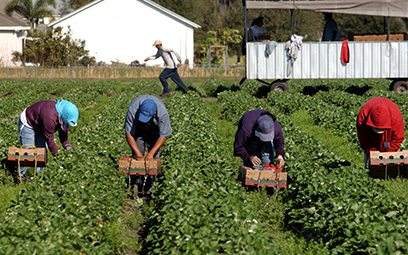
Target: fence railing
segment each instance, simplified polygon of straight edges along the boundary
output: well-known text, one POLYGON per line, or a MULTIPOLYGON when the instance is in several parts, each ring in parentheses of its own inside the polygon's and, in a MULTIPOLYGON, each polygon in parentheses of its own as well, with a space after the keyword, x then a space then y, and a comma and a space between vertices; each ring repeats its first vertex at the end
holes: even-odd
MULTIPOLYGON (((99 78, 109 79, 112 78, 149 78, 158 77, 163 69, 163 67, 139 67, 117 66, 107 65, 105 66, 91 66, 87 67, 83 66, 61 67, 50 68, 38 67, 6 67, 0 68, 0 78, 99 78)), ((180 65, 178 68, 178 72, 181 77, 200 77, 223 76, 242 76, 246 65, 230 65, 226 67, 223 65, 216 65, 212 64, 210 68, 208 65, 195 65, 192 69, 187 65, 180 65)))

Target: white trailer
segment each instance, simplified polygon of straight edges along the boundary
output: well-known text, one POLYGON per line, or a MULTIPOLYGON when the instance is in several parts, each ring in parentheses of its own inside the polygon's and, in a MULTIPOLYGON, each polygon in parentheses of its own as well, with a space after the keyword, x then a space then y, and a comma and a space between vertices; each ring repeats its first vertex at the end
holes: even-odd
MULTIPOLYGON (((408 41, 399 41, 365 42, 349 41, 348 45, 349 49, 349 63, 343 64, 341 59, 342 42, 303 42, 292 68, 291 72, 288 72, 288 63, 289 59, 286 54, 285 43, 279 43, 270 55, 266 54, 266 42, 246 42, 246 69, 245 76, 241 83, 246 79, 267 80, 276 80, 270 84, 270 90, 285 91, 290 89, 285 82, 290 79, 329 79, 384 78, 394 80, 389 88, 399 93, 408 93, 408 41)), ((244 0, 245 12, 245 24, 247 28, 247 13, 249 9, 295 9, 336 13, 408 18, 408 0, 279 0, 244 0)))

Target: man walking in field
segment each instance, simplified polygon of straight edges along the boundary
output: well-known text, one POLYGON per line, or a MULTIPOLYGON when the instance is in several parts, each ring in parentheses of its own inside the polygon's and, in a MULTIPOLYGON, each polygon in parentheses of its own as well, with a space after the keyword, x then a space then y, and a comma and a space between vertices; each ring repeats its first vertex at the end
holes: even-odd
POLYGON ((181 59, 178 53, 174 49, 162 47, 162 43, 160 40, 156 40, 153 45, 155 47, 159 50, 157 52, 155 55, 148 57, 143 61, 147 62, 149 60, 153 60, 162 57, 164 61, 166 66, 160 75, 159 78, 163 86, 163 93, 159 96, 168 96, 170 93, 168 84, 166 79, 170 78, 178 85, 181 90, 187 93, 189 90, 185 85, 181 79, 177 71, 177 65, 174 60, 171 54, 172 52, 176 56, 177 60, 181 63, 181 59))

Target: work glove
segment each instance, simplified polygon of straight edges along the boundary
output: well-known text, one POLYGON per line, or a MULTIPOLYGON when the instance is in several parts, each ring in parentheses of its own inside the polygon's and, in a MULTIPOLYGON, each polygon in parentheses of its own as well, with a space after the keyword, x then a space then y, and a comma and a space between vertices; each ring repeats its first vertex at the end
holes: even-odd
POLYGON ((69 144, 65 144, 64 147, 66 150, 71 150, 72 148, 73 147, 69 144))

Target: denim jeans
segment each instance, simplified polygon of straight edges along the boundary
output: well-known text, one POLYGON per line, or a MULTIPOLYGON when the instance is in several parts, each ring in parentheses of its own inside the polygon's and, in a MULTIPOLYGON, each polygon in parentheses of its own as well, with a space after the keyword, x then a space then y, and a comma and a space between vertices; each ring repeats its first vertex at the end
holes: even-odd
POLYGON ((369 163, 368 165, 369 161, 369 158, 366 154, 366 152, 363 148, 362 150, 364 154, 365 165, 365 169, 369 169, 369 163))
POLYGON ((178 71, 177 73, 177 68, 172 69, 168 68, 165 68, 160 75, 159 78, 163 86, 163 92, 169 92, 169 86, 167 82, 168 77, 169 78, 173 79, 171 80, 176 83, 180 89, 184 92, 188 92, 189 90, 185 85, 179 76, 178 71))
MULTIPOLYGON (((45 137, 43 133, 37 131, 30 127, 26 126, 22 124, 21 120, 19 120, 18 127, 20 143, 20 146, 25 145, 34 145, 38 148, 46 148, 48 151, 48 147, 45 141, 45 137)), ((23 178, 27 170, 27 167, 20 167, 21 174, 21 178, 23 178)), ((45 167, 37 167, 36 171, 36 175, 37 174, 41 173, 39 172, 45 169, 45 167)), ((23 146, 23 148, 33 148, 33 146, 23 146)))
MULTIPOLYGON (((147 145, 147 151, 151 151, 150 150, 155 144, 159 137, 159 134, 136 134, 134 137, 139 150, 144 156, 145 152, 147 145)), ((133 185, 137 185, 140 192, 144 182, 145 180, 145 184, 144 188, 145 192, 148 191, 156 180, 156 176, 154 175, 131 175, 131 184, 133 185)), ((154 159, 159 159, 160 157, 160 151, 158 150, 154 156, 154 159)), ((132 149, 132 156, 135 156, 135 154, 132 149)))
MULTIPOLYGON (((247 142, 244 146, 247 151, 250 155, 255 155, 263 161, 262 164, 265 164, 265 160, 269 157, 270 164, 274 164, 274 150, 273 141, 269 142, 262 142, 258 143, 253 141, 247 141, 247 142)), ((251 161, 245 161, 244 159, 243 165, 247 167, 254 167, 254 166, 251 161)))

